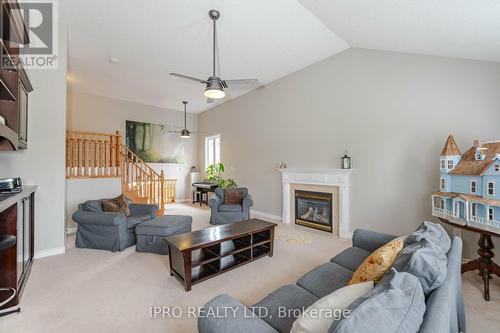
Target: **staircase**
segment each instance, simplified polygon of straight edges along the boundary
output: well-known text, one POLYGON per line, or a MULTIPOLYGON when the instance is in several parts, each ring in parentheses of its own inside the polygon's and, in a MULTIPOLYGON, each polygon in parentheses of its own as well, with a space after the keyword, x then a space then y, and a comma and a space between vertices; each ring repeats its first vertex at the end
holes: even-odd
POLYGON ((127 147, 121 143, 121 136, 119 132, 114 133, 103 133, 67 130, 66 139, 66 178, 120 178, 122 191, 128 198, 137 203, 157 204, 159 208, 158 216, 164 214, 166 204, 175 202, 176 186, 176 179, 166 179, 163 170, 159 174, 142 160, 127 147))

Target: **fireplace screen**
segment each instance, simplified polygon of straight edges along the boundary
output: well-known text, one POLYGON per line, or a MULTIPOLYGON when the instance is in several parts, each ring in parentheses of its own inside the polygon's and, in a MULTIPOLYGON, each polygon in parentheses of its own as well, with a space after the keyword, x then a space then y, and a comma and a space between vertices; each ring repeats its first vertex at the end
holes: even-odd
POLYGON ((332 213, 332 194, 328 193, 305 191, 295 190, 295 223, 298 224, 330 232, 333 232, 332 213))

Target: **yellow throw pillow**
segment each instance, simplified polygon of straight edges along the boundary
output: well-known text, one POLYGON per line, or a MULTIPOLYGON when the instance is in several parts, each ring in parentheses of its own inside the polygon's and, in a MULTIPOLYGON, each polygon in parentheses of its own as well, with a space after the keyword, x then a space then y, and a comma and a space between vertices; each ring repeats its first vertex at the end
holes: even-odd
POLYGON ((368 257, 364 261, 357 269, 348 284, 350 285, 370 281, 378 282, 390 268, 393 264, 400 251, 403 249, 404 241, 404 236, 393 240, 377 249, 368 257))

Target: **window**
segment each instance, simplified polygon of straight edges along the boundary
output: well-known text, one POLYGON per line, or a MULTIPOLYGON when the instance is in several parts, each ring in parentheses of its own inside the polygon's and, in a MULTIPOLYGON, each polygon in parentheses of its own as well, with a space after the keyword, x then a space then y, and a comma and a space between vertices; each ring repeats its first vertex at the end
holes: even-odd
POLYGON ((448 160, 448 169, 450 169, 450 170, 454 168, 454 164, 453 160, 448 160))
POLYGON ((476 193, 477 189, 477 181, 475 180, 471 180, 470 188, 470 192, 472 193, 476 193))
POLYGON ((494 195, 495 193, 494 186, 494 182, 492 181, 488 181, 487 186, 487 191, 488 195, 494 195))
POLYGON ((494 209, 492 208, 488 208, 488 220, 493 221, 494 221, 494 209))
POLYGON ((441 160, 441 169, 443 169, 444 170, 446 165, 445 162, 446 164, 445 160, 441 160))
POLYGON ((205 167, 207 167, 212 164, 220 163, 220 135, 214 135, 216 136, 206 137, 205 140, 205 167))
POLYGON ((440 209, 444 210, 445 206, 445 200, 442 198, 441 197, 439 204, 440 202, 440 209))
POLYGON ((498 164, 497 163, 494 167, 495 172, 499 172, 500 170, 500 165, 498 164))
POLYGON ((441 178, 441 190, 445 190, 446 186, 446 182, 445 178, 441 178))
POLYGON ((477 205, 476 203, 472 203, 471 206, 471 216, 476 216, 476 205, 477 205))

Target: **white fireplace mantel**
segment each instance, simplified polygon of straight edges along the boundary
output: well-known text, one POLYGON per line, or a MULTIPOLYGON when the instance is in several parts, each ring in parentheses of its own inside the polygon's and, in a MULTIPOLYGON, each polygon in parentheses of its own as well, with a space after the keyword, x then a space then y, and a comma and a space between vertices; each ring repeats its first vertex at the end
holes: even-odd
POLYGON ((352 237, 349 228, 349 202, 350 178, 352 170, 340 169, 313 169, 291 168, 277 169, 282 175, 282 223, 291 223, 290 204, 291 197, 290 190, 290 185, 295 184, 318 185, 338 187, 339 191, 339 236, 346 238, 352 237))

